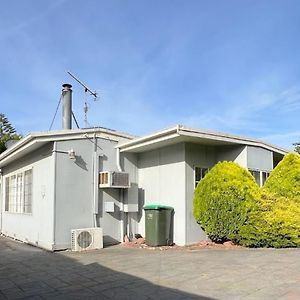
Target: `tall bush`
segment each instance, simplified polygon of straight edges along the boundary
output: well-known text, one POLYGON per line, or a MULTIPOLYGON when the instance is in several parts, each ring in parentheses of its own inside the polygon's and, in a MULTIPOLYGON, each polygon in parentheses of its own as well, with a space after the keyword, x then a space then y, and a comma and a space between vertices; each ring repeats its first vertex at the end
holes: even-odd
POLYGON ((283 159, 275 168, 271 173, 265 184, 263 189, 267 192, 273 193, 277 196, 283 197, 291 199, 291 198, 296 199, 300 202, 300 155, 295 153, 288 153, 283 159))
POLYGON ((220 162, 214 166, 211 170, 199 183, 195 191, 193 207, 193 213, 196 220, 203 228, 208 236, 214 241, 239 240, 239 232, 240 228, 247 220, 249 211, 251 210, 255 199, 259 197, 259 189, 252 175, 246 170, 234 162, 220 162))
POLYGON ((274 169, 262 189, 261 197, 257 198, 255 208, 250 212, 246 222, 240 227, 240 238, 239 243, 246 246, 259 247, 274 247, 278 248, 285 247, 300 247, 300 156, 295 153, 288 153, 283 159, 274 169))
POLYGON ((248 217, 245 223, 240 228, 239 240, 238 241, 241 245, 253 247, 273 247, 277 248, 288 247, 300 247, 300 202, 292 198, 288 198, 280 196, 264 191, 259 199, 258 197, 253 210, 249 211, 248 217))

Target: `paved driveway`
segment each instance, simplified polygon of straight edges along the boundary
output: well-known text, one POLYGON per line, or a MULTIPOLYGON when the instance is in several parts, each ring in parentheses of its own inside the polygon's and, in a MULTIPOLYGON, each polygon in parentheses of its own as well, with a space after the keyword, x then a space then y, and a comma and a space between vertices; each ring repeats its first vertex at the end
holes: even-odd
POLYGON ((258 250, 250 249, 204 249, 195 251, 183 250, 177 251, 173 250, 159 251, 161 250, 130 249, 120 246, 110 247, 102 250, 85 253, 60 252, 52 253, 0 237, 0 299, 14 299, 18 298, 39 299, 166 299, 292 299, 300 299, 300 249, 288 249, 284 250, 262 249, 258 250))

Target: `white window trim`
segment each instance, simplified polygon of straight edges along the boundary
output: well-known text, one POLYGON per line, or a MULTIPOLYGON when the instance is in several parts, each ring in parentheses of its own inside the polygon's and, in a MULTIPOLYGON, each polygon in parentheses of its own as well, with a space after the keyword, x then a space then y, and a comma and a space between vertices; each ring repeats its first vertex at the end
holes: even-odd
POLYGON ((253 168, 248 168, 248 170, 251 174, 253 176, 251 172, 252 171, 259 172, 259 177, 260 175, 259 179, 260 183, 259 181, 259 186, 262 187, 264 185, 263 180, 263 173, 264 173, 268 174, 266 175, 266 179, 270 176, 271 170, 264 170, 253 168))
POLYGON ((194 188, 195 190, 197 186, 198 184, 201 180, 197 181, 196 181, 196 173, 196 168, 207 169, 208 169, 209 172, 211 168, 211 167, 200 165, 194 165, 193 168, 193 172, 194 176, 193 174, 194 181, 193 179, 194 188), (197 182, 197 184, 196 186, 196 182, 197 182))
MULTIPOLYGON (((18 169, 17 171, 14 171, 3 176, 2 187, 2 195, 3 195, 2 200, 2 204, 3 210, 2 208, 3 213, 8 214, 27 215, 32 215, 33 213, 33 172, 33 166, 29 166, 18 169), (9 178, 13 176, 16 176, 16 181, 17 179, 17 175, 21 173, 23 174, 23 183, 24 181, 24 175, 26 171, 28 171, 31 170, 32 174, 32 179, 31 186, 32 184, 31 191, 32 189, 31 198, 31 212, 22 212, 10 211, 8 206, 8 211, 4 208, 6 208, 6 178, 9 178)), ((24 207, 24 193, 21 201, 23 204, 24 207)), ((22 189, 24 192, 24 184, 22 184, 22 189)), ((17 197, 17 191, 15 191, 15 197, 17 197)))

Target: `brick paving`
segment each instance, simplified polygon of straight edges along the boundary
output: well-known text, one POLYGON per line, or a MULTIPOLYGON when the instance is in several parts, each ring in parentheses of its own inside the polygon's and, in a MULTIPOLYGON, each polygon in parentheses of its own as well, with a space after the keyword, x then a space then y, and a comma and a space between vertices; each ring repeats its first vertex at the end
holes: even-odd
POLYGON ((120 246, 116 246, 84 253, 76 253, 67 251, 52 253, 2 237, 0 237, 0 299, 151 299, 244 299, 248 300, 255 299, 300 299, 300 249, 217 249, 183 250, 165 250, 130 249, 120 246))

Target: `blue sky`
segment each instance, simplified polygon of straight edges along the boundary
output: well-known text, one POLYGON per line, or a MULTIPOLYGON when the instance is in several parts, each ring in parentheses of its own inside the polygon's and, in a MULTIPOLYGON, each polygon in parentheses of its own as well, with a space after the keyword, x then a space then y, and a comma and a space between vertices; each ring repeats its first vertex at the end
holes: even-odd
MULTIPOLYGON (((65 71, 70 70, 101 95, 97 102, 88 97, 89 106, 88 121, 91 126, 103 126, 138 135, 145 134, 178 124, 259 138, 284 147, 292 148, 292 143, 300 140, 300 126, 298 121, 300 112, 300 2, 291 0, 277 1, 223 1, 177 0, 149 1, 103 0, 68 1, 13 0, 1 2, 0 14, 0 100, 0 112, 5 113, 18 131, 24 134, 34 131, 48 130, 60 96, 62 83, 68 82, 73 85, 73 110, 81 126, 84 126, 84 91, 65 71)), ((53 129, 61 128, 61 111, 59 111, 53 129)))

